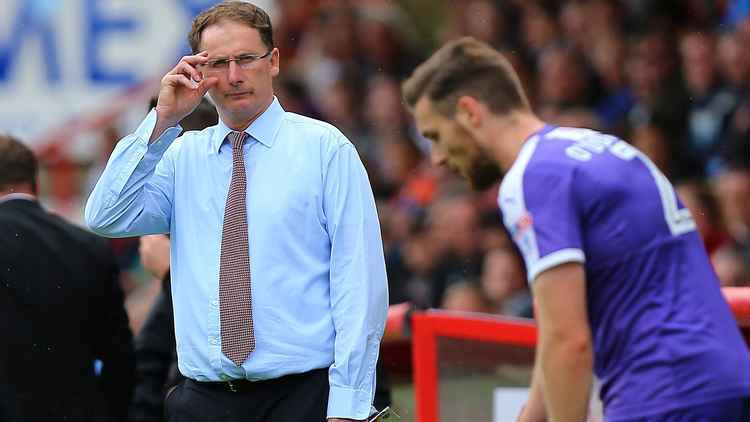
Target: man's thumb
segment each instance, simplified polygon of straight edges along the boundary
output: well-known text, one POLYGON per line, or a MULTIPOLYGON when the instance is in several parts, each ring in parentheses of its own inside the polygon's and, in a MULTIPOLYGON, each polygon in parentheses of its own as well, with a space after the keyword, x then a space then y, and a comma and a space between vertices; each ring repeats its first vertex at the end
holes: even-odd
POLYGON ((199 84, 198 89, 201 94, 202 95, 206 95, 205 94, 211 87, 215 86, 218 82, 218 78, 214 77, 210 77, 203 79, 199 84))

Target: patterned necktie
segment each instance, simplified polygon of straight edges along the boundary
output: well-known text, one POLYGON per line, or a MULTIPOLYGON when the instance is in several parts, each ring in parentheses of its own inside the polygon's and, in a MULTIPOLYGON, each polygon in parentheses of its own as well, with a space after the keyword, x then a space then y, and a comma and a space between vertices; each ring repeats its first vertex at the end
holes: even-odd
POLYGON ((222 235, 219 280, 221 339, 222 353, 238 366, 241 366, 255 347, 255 342, 252 318, 251 282, 246 204, 246 178, 243 154, 243 145, 247 134, 243 132, 232 132, 228 136, 233 148, 233 167, 231 181, 226 203, 222 235))

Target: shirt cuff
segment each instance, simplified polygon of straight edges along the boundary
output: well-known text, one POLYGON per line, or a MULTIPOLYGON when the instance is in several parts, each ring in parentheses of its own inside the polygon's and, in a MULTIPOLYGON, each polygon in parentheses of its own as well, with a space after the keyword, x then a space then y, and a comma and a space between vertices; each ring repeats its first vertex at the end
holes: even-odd
POLYGON ((371 392, 363 390, 357 390, 349 388, 331 385, 329 392, 329 397, 327 411, 327 418, 339 418, 361 420, 365 419, 370 415, 371 407, 371 392))

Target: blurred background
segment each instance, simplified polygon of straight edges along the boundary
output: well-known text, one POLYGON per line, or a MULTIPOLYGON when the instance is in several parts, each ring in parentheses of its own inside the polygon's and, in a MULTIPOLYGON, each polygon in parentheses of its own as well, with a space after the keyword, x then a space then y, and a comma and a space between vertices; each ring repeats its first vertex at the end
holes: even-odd
MULTIPOLYGON (((531 317, 531 304, 522 263, 506 237, 496 207, 497 188, 472 193, 464 182, 428 164, 429 143, 418 135, 400 97, 399 83, 443 41, 467 34, 487 42, 506 54, 520 75, 535 110, 550 123, 596 129, 620 136, 644 151, 668 175, 693 215, 723 286, 750 285, 750 0, 266 0, 255 2, 272 14, 282 70, 275 89, 285 109, 325 120, 339 127, 353 141, 366 165, 379 207, 392 303, 409 301, 419 308, 439 308, 531 317)), ((63 216, 80 223, 83 205, 117 140, 133 130, 146 113, 162 76, 188 51, 186 37, 192 17, 216 1, 196 0, 1 0, 0 5, 0 130, 23 138, 42 156, 42 202, 63 216)), ((112 240, 119 257, 132 327, 136 334, 159 288, 138 263, 138 239, 112 240)))

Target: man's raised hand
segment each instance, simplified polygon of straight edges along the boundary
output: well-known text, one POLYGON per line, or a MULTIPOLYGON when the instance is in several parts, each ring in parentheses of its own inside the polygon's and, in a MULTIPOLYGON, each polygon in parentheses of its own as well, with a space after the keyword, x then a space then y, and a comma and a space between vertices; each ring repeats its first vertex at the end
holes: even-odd
POLYGON ((194 55, 184 56, 162 79, 156 107, 157 115, 157 124, 152 134, 151 140, 158 138, 164 130, 175 125, 194 110, 208 90, 218 82, 218 78, 214 77, 203 78, 202 74, 196 67, 207 62, 209 58, 206 51, 194 55))

